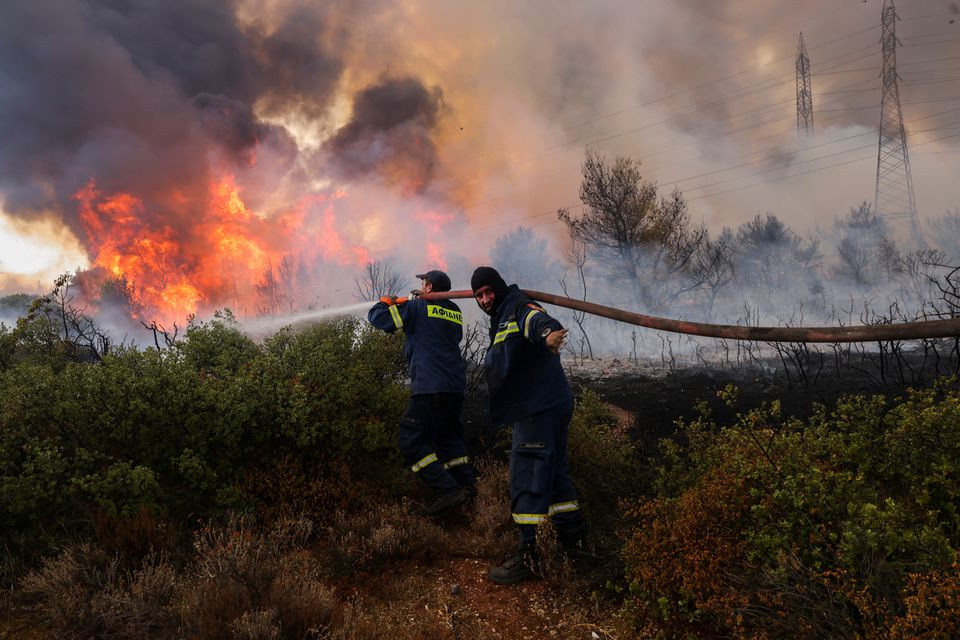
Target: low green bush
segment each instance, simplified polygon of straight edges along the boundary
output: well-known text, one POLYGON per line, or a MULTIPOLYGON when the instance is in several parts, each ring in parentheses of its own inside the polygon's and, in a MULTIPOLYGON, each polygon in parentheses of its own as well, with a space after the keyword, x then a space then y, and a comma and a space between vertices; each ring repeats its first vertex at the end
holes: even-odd
POLYGON ((708 414, 680 426, 687 443, 665 442, 657 485, 660 495, 635 506, 639 524, 624 549, 633 595, 629 606, 639 628, 657 627, 678 638, 690 633, 715 633, 746 637, 875 637, 905 611, 907 587, 929 573, 947 570, 956 559, 960 543, 960 522, 957 511, 960 482, 960 388, 955 380, 943 380, 930 389, 913 392, 894 403, 882 397, 845 397, 831 410, 820 407, 808 421, 782 417, 776 403, 740 414, 735 425, 719 428, 708 414))
POLYGON ((42 349, 35 360, 19 356, 0 371, 0 521, 5 534, 27 534, 33 531, 71 530, 97 517, 128 518, 147 512, 170 519, 192 517, 223 509, 254 506, 257 496, 246 479, 283 470, 277 460, 300 460, 299 468, 324 460, 337 461, 349 468, 351 461, 373 459, 400 474, 403 468, 394 447, 395 428, 407 397, 402 378, 402 339, 376 331, 357 319, 342 319, 296 332, 284 330, 259 345, 243 335, 227 317, 190 325, 183 340, 170 349, 118 349, 104 355, 98 364, 53 360, 42 349))
POLYGON ((636 495, 643 485, 645 478, 643 460, 639 458, 637 447, 626 432, 617 428, 618 422, 617 416, 598 394, 589 390, 582 390, 578 396, 569 431, 568 451, 574 480, 591 529, 604 535, 612 534, 622 518, 619 502, 623 497, 636 495))

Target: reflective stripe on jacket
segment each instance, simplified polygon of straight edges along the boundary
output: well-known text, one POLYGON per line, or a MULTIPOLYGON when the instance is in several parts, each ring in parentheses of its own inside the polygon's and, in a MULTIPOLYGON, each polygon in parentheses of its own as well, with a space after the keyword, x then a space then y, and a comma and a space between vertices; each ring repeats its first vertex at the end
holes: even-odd
POLYGON ((484 362, 490 397, 492 421, 497 425, 509 423, 572 400, 572 394, 561 365, 560 358, 546 347, 544 331, 562 329, 562 325, 548 314, 540 305, 520 291, 517 285, 511 285, 491 318, 490 343, 484 362))
POLYGON ((373 326, 388 332, 402 330, 406 338, 404 349, 407 362, 410 370, 412 395, 439 393, 463 393, 466 385, 465 368, 459 345, 462 335, 462 317, 459 307, 451 301, 426 301, 418 299, 411 299, 405 303, 393 305, 378 302, 369 310, 368 319, 373 326))

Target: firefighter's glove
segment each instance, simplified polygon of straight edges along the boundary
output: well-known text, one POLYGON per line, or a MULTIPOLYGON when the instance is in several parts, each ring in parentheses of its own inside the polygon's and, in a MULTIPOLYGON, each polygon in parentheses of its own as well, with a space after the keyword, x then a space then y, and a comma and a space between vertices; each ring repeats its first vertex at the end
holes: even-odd
POLYGON ((408 298, 404 297, 388 296, 382 296, 379 301, 389 306, 399 304, 403 304, 407 302, 408 298))
POLYGON ((412 299, 416 299, 420 297, 421 296, 423 292, 420 290, 411 290, 410 295, 409 297, 412 299))

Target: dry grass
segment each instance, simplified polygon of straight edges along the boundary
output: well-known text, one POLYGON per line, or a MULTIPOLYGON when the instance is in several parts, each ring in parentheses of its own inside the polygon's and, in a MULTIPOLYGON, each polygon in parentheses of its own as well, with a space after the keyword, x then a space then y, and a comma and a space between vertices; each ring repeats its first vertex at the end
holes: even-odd
POLYGON ((478 475, 477 486, 478 496, 465 510, 469 525, 463 530, 456 533, 453 551, 459 555, 472 556, 500 557, 517 545, 516 531, 510 514, 509 493, 509 475, 507 466, 502 463, 487 459, 475 460, 475 467, 478 475))
MULTIPOLYGON (((481 614, 437 582, 452 558, 498 559, 516 545, 515 528, 510 520, 506 466, 497 462, 480 461, 477 499, 438 522, 416 514, 408 501, 373 504, 364 511, 333 510, 319 530, 306 518, 281 517, 268 527, 244 517, 232 517, 220 524, 204 526, 194 534, 193 556, 177 569, 163 557, 149 553, 128 567, 119 556, 92 545, 80 545, 48 561, 25 579, 23 586, 34 598, 45 622, 57 637, 137 638, 150 637, 187 637, 198 640, 239 640, 324 638, 328 640, 491 637, 481 614), (339 592, 330 585, 331 576, 345 589, 339 592)), ((575 583, 567 566, 557 560, 544 571, 554 593, 567 593, 575 583)), ((484 584, 483 570, 473 578, 484 584)))
POLYGON ((375 506, 366 511, 350 513, 339 511, 334 514, 330 525, 321 536, 321 542, 317 551, 319 559, 329 573, 336 575, 345 575, 359 571, 369 571, 393 562, 407 560, 429 561, 448 552, 448 538, 437 524, 411 512, 407 502, 399 504, 383 504, 375 506))
POLYGON ((209 527, 200 532, 195 543, 197 555, 191 578, 182 595, 180 609, 185 629, 191 637, 202 639, 237 638, 304 638, 329 628, 337 601, 334 591, 322 582, 317 564, 303 547, 312 534, 312 523, 303 519, 282 519, 263 535, 247 520, 234 517, 223 527, 209 527))
POLYGON ((178 592, 178 581, 174 568, 162 557, 150 555, 135 569, 122 569, 119 558, 87 543, 68 550, 58 557, 46 561, 39 570, 29 573, 23 581, 24 591, 38 598, 44 618, 60 637, 140 638, 167 633, 177 625, 172 605, 178 592))

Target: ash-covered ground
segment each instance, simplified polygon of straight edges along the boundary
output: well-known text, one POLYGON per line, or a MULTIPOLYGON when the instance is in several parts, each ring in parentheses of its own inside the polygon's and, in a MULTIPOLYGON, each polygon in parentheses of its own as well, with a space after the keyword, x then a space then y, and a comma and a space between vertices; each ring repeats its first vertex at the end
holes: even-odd
MULTIPOLYGON (((696 417, 696 405, 702 401, 708 404, 719 424, 731 424, 735 419, 737 410, 744 411, 775 400, 781 403, 783 414, 801 417, 809 415, 817 402, 829 406, 842 396, 857 393, 896 395, 905 389, 897 385, 879 386, 876 377, 847 369, 838 373, 827 367, 816 376, 804 381, 785 375, 782 363, 775 357, 759 360, 755 364, 736 367, 699 362, 677 362, 666 364, 660 361, 611 357, 585 359, 564 357, 564 366, 575 396, 587 389, 596 393, 606 402, 618 409, 634 439, 642 441, 644 448, 652 450, 659 439, 674 435, 676 420, 696 417), (728 385, 734 385, 740 390, 738 409, 731 409, 717 395, 728 385)), ((467 397, 464 413, 465 431, 474 453, 501 451, 504 444, 509 442, 509 430, 495 428, 490 424, 487 391, 482 383, 467 397)))

